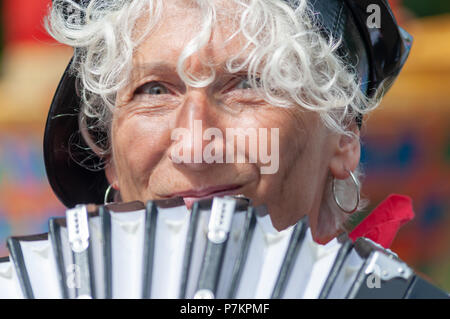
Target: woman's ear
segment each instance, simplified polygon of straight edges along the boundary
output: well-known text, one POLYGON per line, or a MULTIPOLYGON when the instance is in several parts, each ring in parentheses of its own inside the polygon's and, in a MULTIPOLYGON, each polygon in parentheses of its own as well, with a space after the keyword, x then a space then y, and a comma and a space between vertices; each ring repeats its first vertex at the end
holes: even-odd
POLYGON ((333 176, 338 179, 346 179, 350 176, 348 171, 354 171, 357 167, 360 160, 360 154, 361 152, 359 136, 359 130, 355 125, 352 131, 353 131, 354 135, 353 136, 341 135, 337 136, 337 138, 333 140, 333 146, 334 150, 329 166, 329 168, 333 176))
POLYGON ((116 172, 115 167, 113 160, 108 160, 108 164, 105 167, 105 174, 107 179, 109 183, 115 190, 119 190, 119 186, 116 172))

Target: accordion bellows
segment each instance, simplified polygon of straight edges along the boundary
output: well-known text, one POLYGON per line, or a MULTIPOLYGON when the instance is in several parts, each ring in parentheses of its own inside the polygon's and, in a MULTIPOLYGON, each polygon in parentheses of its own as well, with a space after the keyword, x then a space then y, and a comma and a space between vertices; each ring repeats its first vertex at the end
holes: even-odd
POLYGON ((190 212, 181 199, 127 203, 102 206, 81 205, 66 211, 66 217, 52 218, 49 222, 49 233, 40 235, 8 238, 10 257, 0 258, 0 298, 267 298, 446 298, 448 295, 421 278, 394 254, 365 238, 360 238, 353 243, 345 233, 323 246, 314 242, 306 218, 279 233, 272 225, 269 215, 263 210, 252 207, 248 199, 231 197, 216 198, 195 203, 190 212))

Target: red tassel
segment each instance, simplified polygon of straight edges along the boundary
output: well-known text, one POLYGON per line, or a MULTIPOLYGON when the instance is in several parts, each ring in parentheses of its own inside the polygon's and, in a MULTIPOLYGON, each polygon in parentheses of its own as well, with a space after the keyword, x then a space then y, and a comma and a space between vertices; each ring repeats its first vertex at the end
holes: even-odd
POLYGON ((386 248, 390 247, 400 227, 414 218, 414 214, 412 206, 412 201, 410 197, 403 195, 395 194, 391 194, 372 211, 348 236, 354 241, 360 237, 366 237, 386 248))

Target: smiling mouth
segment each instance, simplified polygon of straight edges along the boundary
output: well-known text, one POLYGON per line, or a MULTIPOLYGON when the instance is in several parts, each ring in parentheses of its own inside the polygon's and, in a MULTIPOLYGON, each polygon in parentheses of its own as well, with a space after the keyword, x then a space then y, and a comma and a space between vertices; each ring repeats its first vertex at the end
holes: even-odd
POLYGON ((196 190, 192 189, 187 191, 179 192, 172 194, 168 197, 182 197, 185 203, 186 207, 190 210, 195 202, 201 200, 211 198, 215 196, 219 196, 234 195, 239 194, 239 190, 243 185, 221 185, 219 186, 214 186, 200 189, 196 190))

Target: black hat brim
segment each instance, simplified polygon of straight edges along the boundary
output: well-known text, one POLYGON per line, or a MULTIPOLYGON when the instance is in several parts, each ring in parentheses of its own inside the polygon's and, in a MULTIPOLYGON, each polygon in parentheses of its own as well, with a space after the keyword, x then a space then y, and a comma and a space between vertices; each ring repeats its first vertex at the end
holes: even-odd
POLYGON ((83 158, 93 157, 81 136, 78 119, 81 100, 76 91, 76 77, 70 72, 71 60, 61 79, 51 104, 45 127, 43 149, 45 166, 48 179, 53 190, 59 199, 65 206, 70 208, 76 205, 85 203, 102 204, 104 195, 108 185, 104 170, 93 170, 83 163, 83 158))

